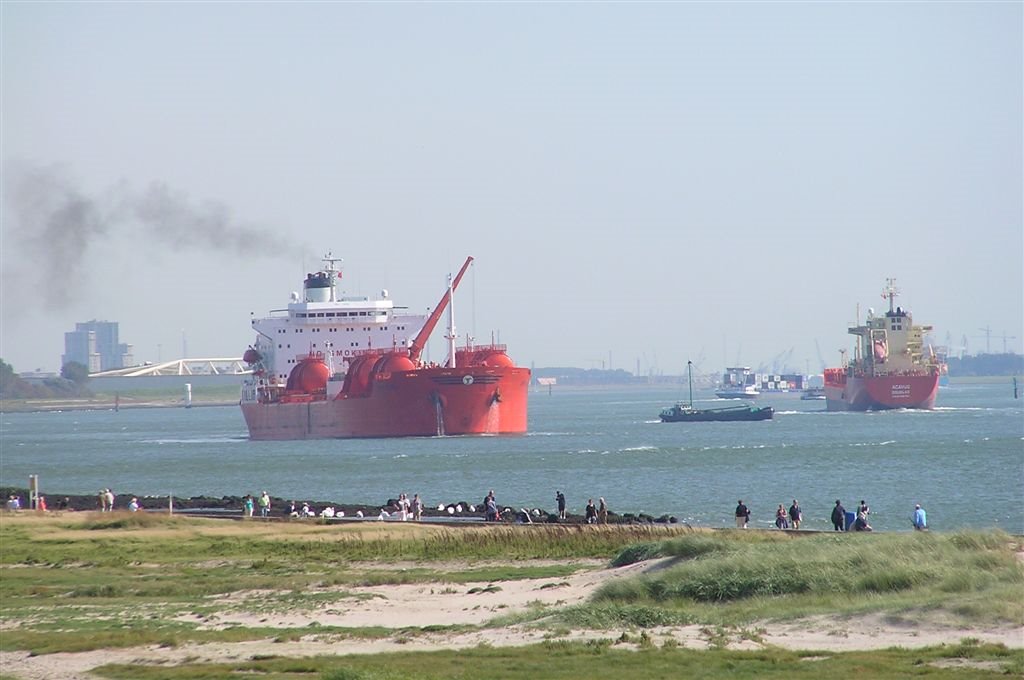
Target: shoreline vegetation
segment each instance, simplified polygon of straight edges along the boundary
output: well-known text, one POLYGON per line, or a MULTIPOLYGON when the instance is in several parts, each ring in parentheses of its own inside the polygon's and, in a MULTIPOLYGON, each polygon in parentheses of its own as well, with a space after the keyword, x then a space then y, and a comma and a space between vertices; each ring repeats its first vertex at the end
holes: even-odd
POLYGON ((483 523, 466 528, 420 523, 229 522, 153 513, 87 511, 58 515, 27 512, 0 515, 0 677, 20 680, 109 678, 182 679, 255 675, 272 680, 388 680, 400 678, 526 678, 645 677, 813 678, 835 676, 972 678, 1024 674, 1024 544, 999 530, 941 533, 806 535, 795 541, 796 532, 691 529, 683 526, 546 524, 529 531, 483 523))

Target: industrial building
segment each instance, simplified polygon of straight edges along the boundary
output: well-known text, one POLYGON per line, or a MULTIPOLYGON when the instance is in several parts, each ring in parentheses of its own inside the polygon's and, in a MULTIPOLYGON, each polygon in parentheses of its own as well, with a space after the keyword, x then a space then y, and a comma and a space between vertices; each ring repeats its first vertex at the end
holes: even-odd
POLYGON ((93 321, 76 323, 75 331, 65 333, 65 351, 61 359, 61 366, 73 361, 86 366, 89 373, 94 373, 126 367, 134 364, 133 349, 132 345, 119 342, 119 330, 117 322, 91 320, 93 321))

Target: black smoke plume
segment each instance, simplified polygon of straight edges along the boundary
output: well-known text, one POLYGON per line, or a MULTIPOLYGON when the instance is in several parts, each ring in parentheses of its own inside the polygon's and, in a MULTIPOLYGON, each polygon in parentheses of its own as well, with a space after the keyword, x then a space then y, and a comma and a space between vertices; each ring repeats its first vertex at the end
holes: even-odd
POLYGON ((157 181, 140 190, 122 182, 94 196, 83 191, 62 167, 10 163, 4 174, 4 289, 24 289, 27 282, 51 309, 67 308, 88 286, 88 267, 112 265, 102 254, 116 251, 116 240, 123 240, 151 251, 157 245, 159 250, 217 252, 236 255, 288 257, 303 254, 303 250, 258 226, 237 222, 226 205, 212 200, 197 202, 185 194, 157 181))

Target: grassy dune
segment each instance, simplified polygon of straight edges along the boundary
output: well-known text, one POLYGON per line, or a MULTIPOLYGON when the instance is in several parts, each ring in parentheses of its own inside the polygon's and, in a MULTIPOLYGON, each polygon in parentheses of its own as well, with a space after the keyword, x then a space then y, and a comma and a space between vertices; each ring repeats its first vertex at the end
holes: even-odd
POLYGON ((549 631, 550 642, 525 647, 292 659, 271 653, 245 662, 152 667, 141 663, 105 665, 98 674, 112 678, 217 678, 253 674, 265 678, 355 679, 420 678, 564 678, 616 674, 621 677, 817 677, 853 673, 873 677, 973 677, 1024 672, 1022 652, 969 640, 927 650, 811 654, 774 649, 693 651, 658 637, 655 626, 705 625, 713 642, 716 630, 750 627, 749 639, 756 640, 758 624, 817 616, 844 617, 878 612, 891 621, 929 619, 985 626, 1024 626, 1024 569, 1018 557, 1019 539, 997 531, 980 532, 797 536, 789 533, 694 530, 661 526, 609 526, 457 527, 369 522, 342 526, 301 523, 230 522, 147 514, 68 513, 59 517, 0 515, 0 650, 43 654, 113 648, 252 640, 286 642, 307 636, 380 639, 435 633, 442 629, 272 628, 255 619, 250 626, 204 627, 195 623, 215 614, 213 599, 266 590, 268 606, 290 607, 340 598, 359 585, 452 584, 566 577, 589 565, 626 564, 657 557, 666 559, 656 571, 607 583, 585 604, 532 610, 487 621, 480 630, 526 623, 549 631), (601 632, 588 643, 561 640, 569 628, 601 632))
POLYGON ((1018 542, 1001 531, 973 531, 948 534, 929 533, 837 535, 828 533, 792 540, 792 534, 770 533, 689 534, 661 542, 630 546, 614 559, 616 565, 653 557, 675 557, 671 566, 645 577, 608 584, 597 593, 595 602, 653 606, 671 611, 684 611, 695 620, 720 623, 756 619, 787 619, 818 614, 882 611, 910 617, 920 610, 941 611, 958 620, 982 624, 1024 624, 1024 572, 1017 557, 1018 542))

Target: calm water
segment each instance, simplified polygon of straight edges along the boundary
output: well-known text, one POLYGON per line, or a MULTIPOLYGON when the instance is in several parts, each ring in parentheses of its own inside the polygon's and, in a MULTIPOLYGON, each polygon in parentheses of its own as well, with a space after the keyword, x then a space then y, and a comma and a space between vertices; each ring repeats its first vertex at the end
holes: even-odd
POLYGON ((560 390, 530 394, 530 433, 522 437, 442 438, 292 442, 250 442, 238 407, 174 408, 2 415, 0 437, 0 484, 26 487, 29 474, 39 474, 43 493, 95 493, 101 486, 136 495, 240 495, 265 489, 282 498, 376 504, 401 492, 420 493, 428 504, 457 501, 479 502, 488 489, 495 489, 500 504, 553 508, 555 489, 563 489, 572 512, 582 512, 588 497, 605 496, 612 511, 670 514, 696 525, 730 526, 736 499, 743 498, 753 511, 752 525, 772 526, 776 505, 799 498, 809 528, 831 528, 827 518, 837 497, 851 510, 861 498, 868 500, 875 529, 907 530, 915 501, 924 505, 933 529, 994 526, 1024 534, 1024 400, 1014 400, 1009 384, 942 387, 935 412, 825 413, 824 402, 803 402, 795 395, 762 396, 758 402, 776 407, 776 420, 757 423, 659 423, 659 409, 683 397, 684 388, 560 390))

